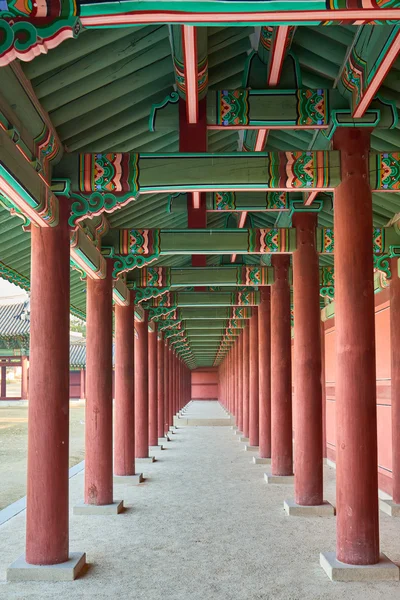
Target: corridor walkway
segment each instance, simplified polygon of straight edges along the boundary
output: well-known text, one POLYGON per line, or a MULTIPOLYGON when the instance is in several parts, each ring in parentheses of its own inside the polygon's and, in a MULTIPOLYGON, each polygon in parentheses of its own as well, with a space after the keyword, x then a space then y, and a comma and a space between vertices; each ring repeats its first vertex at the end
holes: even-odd
MULTIPOLYGON (((252 454, 246 453, 231 427, 179 427, 165 450, 157 452, 157 463, 141 465, 147 480, 139 486, 130 488, 123 485, 116 487, 115 498, 124 498, 127 509, 122 515, 113 517, 71 516, 71 550, 85 550, 90 567, 84 576, 71 583, 49 583, 5 584, 5 568, 24 551, 25 512, 0 527, 0 599, 111 600, 120 599, 161 600, 327 600, 331 599, 362 600, 399 598, 399 583, 353 584, 331 583, 319 565, 319 551, 335 548, 335 518, 310 519, 286 517, 283 510, 283 499, 293 495, 293 486, 267 486, 263 478, 265 466, 251 464, 252 454)), ((382 549, 393 561, 400 561, 399 546, 400 523, 381 514, 382 549)), ((70 480, 71 506, 82 499, 83 477, 82 472, 70 480)), ((202 412, 205 418, 223 410, 214 403, 198 405, 193 402, 188 412, 202 412)), ((326 499, 334 502, 334 470, 325 466, 326 499)))

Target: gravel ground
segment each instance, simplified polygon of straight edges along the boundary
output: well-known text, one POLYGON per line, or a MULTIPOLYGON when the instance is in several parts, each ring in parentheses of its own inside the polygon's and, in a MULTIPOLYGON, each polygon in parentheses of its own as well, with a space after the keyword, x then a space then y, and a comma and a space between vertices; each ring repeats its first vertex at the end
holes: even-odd
MULTIPOLYGON (((267 486, 263 479, 264 466, 251 464, 251 459, 229 427, 189 427, 178 429, 166 451, 157 452, 157 462, 143 465, 146 482, 136 487, 115 486, 115 498, 124 499, 127 510, 119 516, 105 517, 71 516, 71 551, 86 551, 90 565, 86 573, 74 582, 50 584, 37 583, 5 584, 5 568, 23 552, 24 542, 25 512, 0 527, 0 598, 12 599, 69 600, 132 598, 143 600, 320 600, 343 599, 349 600, 396 599, 400 598, 400 582, 366 584, 362 583, 332 583, 319 565, 319 551, 335 549, 335 518, 288 518, 283 511, 283 499, 293 495, 293 486, 267 486)), ((400 522, 381 514, 381 547, 393 561, 400 561, 400 522)), ((71 506, 82 499, 83 475, 79 474, 70 480, 71 506)), ((334 503, 335 471, 325 466, 326 499, 334 503)))
MULTIPOLYGON (((0 510, 6 506, 26 495, 26 473, 27 451, 27 420, 28 408, 24 406, 17 406, 13 407, 0 407, 0 510)), ((70 410, 70 467, 78 463, 84 459, 84 406, 77 406, 73 403, 70 410)))

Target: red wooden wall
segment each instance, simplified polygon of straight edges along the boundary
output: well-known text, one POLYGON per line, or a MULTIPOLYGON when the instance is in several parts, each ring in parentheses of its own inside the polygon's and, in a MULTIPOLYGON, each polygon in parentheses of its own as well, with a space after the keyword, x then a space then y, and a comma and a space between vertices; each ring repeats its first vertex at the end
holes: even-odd
POLYGON ((218 399, 218 368, 214 367, 207 368, 205 367, 193 370, 191 374, 191 398, 199 400, 214 400, 218 399))
MULTIPOLYGON (((388 493, 391 493, 391 471, 392 467, 391 446, 391 378, 390 353, 390 312, 389 289, 375 295, 376 356, 377 378, 378 463, 379 467, 379 487, 388 493)), ((325 370, 326 392, 326 423, 327 455, 329 459, 335 460, 335 427, 336 423, 335 414, 335 328, 334 319, 325 322, 325 370)))

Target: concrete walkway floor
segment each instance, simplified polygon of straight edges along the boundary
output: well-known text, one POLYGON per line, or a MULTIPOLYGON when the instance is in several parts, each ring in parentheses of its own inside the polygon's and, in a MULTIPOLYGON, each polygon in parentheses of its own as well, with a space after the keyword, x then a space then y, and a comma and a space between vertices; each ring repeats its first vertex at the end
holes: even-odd
MULTIPOLYGON (((6 567, 24 551, 25 512, 0 527, 0 599, 112 600, 116 598, 148 600, 322 600, 338 599, 343 600, 398 599, 400 595, 400 582, 384 583, 332 583, 319 565, 319 551, 335 549, 335 518, 307 518, 286 516, 283 509, 283 499, 293 497, 293 486, 266 486, 263 477, 265 466, 252 464, 252 459, 229 427, 202 427, 179 428, 165 451, 157 452, 157 463, 143 465, 147 481, 136 487, 115 486, 115 498, 124 498, 127 510, 119 516, 71 516, 71 551, 86 551, 90 565, 85 575, 73 582, 63 583, 5 583, 6 567)), ((400 562, 400 522, 381 513, 381 546, 392 561, 400 562)), ((83 473, 70 480, 71 506, 82 499, 83 473)), ((326 499, 334 503, 334 470, 325 466, 326 499)), ((210 411, 220 410, 209 404, 210 411)))

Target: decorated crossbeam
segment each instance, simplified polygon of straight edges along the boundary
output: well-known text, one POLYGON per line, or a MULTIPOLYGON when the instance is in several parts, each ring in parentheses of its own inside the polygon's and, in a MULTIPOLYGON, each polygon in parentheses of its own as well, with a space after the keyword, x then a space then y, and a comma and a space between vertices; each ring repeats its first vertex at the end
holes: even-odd
MULTIPOLYGON (((288 129, 329 130, 331 136, 338 125, 349 126, 387 128, 394 127, 398 120, 395 103, 370 99, 371 110, 364 112, 360 119, 355 119, 350 110, 349 100, 337 90, 298 88, 300 89, 254 89, 253 85, 251 89, 245 88, 230 90, 209 91, 207 98, 207 129, 212 130, 232 129, 245 131, 254 129, 283 130, 288 129)), ((179 114, 176 94, 172 93, 161 103, 153 105, 149 122, 150 131, 175 132, 179 125, 179 114)))
POLYGON ((251 307, 238 306, 222 307, 204 307, 199 307, 177 308, 171 310, 169 314, 169 323, 172 321, 183 321, 187 329, 189 321, 203 324, 205 320, 210 321, 216 321, 220 322, 221 320, 241 323, 251 317, 251 307))
POLYGON ((205 153, 189 153, 147 154, 123 153, 66 155, 57 167, 57 176, 71 179, 71 192, 91 195, 95 192, 110 193, 120 195, 157 192, 243 190, 275 190, 328 189, 333 190, 340 182, 340 164, 338 151, 292 151, 288 152, 232 153, 209 154, 205 153))
POLYGON ((253 291, 240 291, 232 293, 226 292, 170 292, 162 297, 163 302, 158 302, 157 298, 144 304, 144 308, 166 307, 164 308, 177 307, 191 307, 236 306, 254 306, 258 304, 260 300, 259 296, 259 292, 253 291))
POLYGON ((218 287, 235 286, 250 286, 269 285, 273 283, 273 269, 269 267, 247 266, 232 267, 228 266, 215 269, 205 267, 203 268, 183 268, 155 267, 147 267, 133 272, 133 277, 130 281, 134 283, 134 288, 155 288, 160 289, 198 285, 199 286, 213 286, 218 285, 218 287))
POLYGON ((211 192, 206 194, 206 204, 207 210, 211 212, 228 211, 276 212, 277 211, 289 211, 291 208, 291 198, 287 192, 238 192, 238 193, 226 191, 227 192, 211 192))

